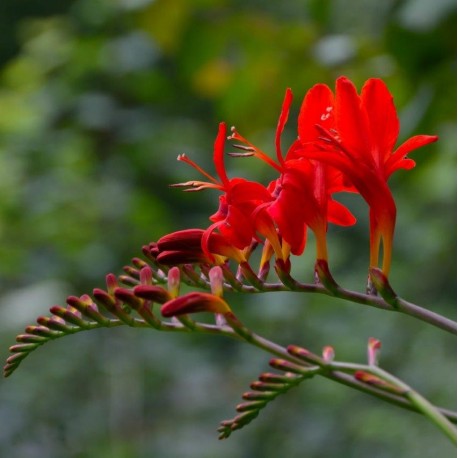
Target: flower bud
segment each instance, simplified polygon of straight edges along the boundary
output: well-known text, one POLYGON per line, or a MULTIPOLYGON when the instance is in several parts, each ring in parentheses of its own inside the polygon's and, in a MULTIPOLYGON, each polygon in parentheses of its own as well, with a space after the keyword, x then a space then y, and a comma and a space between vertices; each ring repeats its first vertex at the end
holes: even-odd
POLYGON ((152 278, 153 274, 152 270, 150 266, 145 264, 145 266, 141 268, 140 273, 140 281, 142 285, 151 285, 152 283, 152 278))
POLYGON ((248 401, 255 401, 270 400, 274 398, 277 394, 276 392, 255 392, 249 391, 251 392, 247 392, 242 395, 242 398, 248 401))
POLYGON ((175 266, 170 269, 168 273, 168 289, 169 293, 172 298, 176 298, 179 294, 180 284, 180 272, 179 268, 175 266))
POLYGON ((221 268, 222 267, 216 266, 212 268, 211 268, 209 272, 209 275, 211 290, 213 294, 219 297, 223 297, 223 287, 224 281, 223 272, 221 268))
POLYGON ((259 376, 259 380, 266 383, 271 384, 275 384, 284 385, 291 384, 291 380, 294 380, 298 376, 294 374, 289 372, 284 375, 277 374, 271 373, 263 373, 259 376))
POLYGON ((398 296, 394 291, 389 283, 387 276, 379 269, 372 266, 369 270, 369 274, 370 280, 375 288, 380 294, 386 302, 396 308, 398 306, 397 304, 398 296))
POLYGON ((16 337, 16 341, 22 343, 43 343, 47 341, 47 339, 43 337, 38 336, 31 334, 21 334, 17 336, 16 337))
POLYGON ((294 345, 289 345, 287 348, 288 353, 297 358, 309 363, 321 365, 324 361, 319 357, 308 350, 304 348, 294 345))
POLYGON ((226 314, 230 312, 231 310, 227 303, 221 298, 209 293, 201 292, 192 292, 171 300, 164 304, 161 308, 161 312, 164 317, 180 316, 191 313, 204 312, 208 312, 226 314))
POLYGON ((266 405, 266 401, 260 400, 256 401, 249 401, 242 403, 238 404, 236 407, 236 411, 239 412, 246 412, 255 411, 260 409, 266 405))
POLYGON ((250 388, 256 391, 263 392, 267 391, 270 392, 281 391, 286 388, 290 385, 283 383, 268 383, 261 381, 255 381, 250 384, 250 388))
POLYGON ((369 337, 368 348, 368 364, 371 365, 377 365, 378 361, 377 362, 378 356, 378 351, 379 351, 381 347, 381 343, 380 341, 376 339, 371 337, 370 339, 369 337))
POLYGON ((334 279, 329 269, 328 262, 322 259, 318 259, 315 264, 315 272, 323 286, 331 293, 335 294, 339 291, 340 287, 334 279))
POLYGON ((333 361, 335 356, 335 352, 333 347, 331 346, 325 346, 323 349, 322 353, 323 359, 326 363, 329 363, 333 361))
POLYGON ((289 372, 301 375, 304 375, 305 372, 307 372, 307 368, 303 367, 282 359, 276 358, 274 358, 269 361, 269 365, 274 368, 277 369, 281 370, 285 372, 289 372))
POLYGON ((113 295, 114 293, 114 289, 118 287, 119 287, 119 285, 116 276, 113 274, 111 273, 106 276, 106 280, 107 290, 110 295, 113 295))
MULTIPOLYGON (((99 288, 95 288, 93 291, 93 295, 96 300, 107 308, 110 309, 117 303, 116 299, 114 296, 114 290, 120 286, 115 286, 112 290, 111 294, 99 288)), ((67 298, 67 302, 69 303, 68 300, 67 298)))
POLYGON ((157 303, 163 304, 168 301, 172 299, 172 297, 169 292, 160 286, 150 285, 139 285, 133 288, 134 295, 140 298, 145 299, 157 303))
POLYGON ((130 290, 123 288, 116 288, 114 291, 115 297, 125 304, 126 304, 136 310, 140 308, 143 304, 143 300, 135 296, 134 292, 130 290))
POLYGON ((360 370, 354 373, 355 379, 367 384, 372 385, 385 390, 391 392, 398 394, 402 394, 406 392, 406 390, 387 382, 379 377, 366 371, 360 370))
MULTIPOLYGON (((67 333, 69 332, 69 327, 63 318, 55 315, 51 317, 47 317, 41 316, 37 318, 37 321, 41 326, 37 328, 48 328, 53 331, 59 331, 55 334, 60 336, 60 332, 67 333)), ((46 332, 45 329, 34 329, 37 333, 44 336, 46 332)))
POLYGON ((56 316, 61 318, 67 322, 79 327, 85 328, 88 323, 81 318, 81 313, 76 309, 70 306, 66 308, 57 305, 50 308, 51 313, 56 316))

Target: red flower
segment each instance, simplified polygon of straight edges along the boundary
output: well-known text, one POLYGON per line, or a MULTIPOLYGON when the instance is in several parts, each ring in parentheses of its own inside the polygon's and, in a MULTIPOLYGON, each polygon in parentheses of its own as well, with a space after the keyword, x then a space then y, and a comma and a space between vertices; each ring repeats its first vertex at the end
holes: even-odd
POLYGON ((277 257, 287 258, 289 251, 299 256, 305 248, 307 225, 311 228, 317 239, 317 258, 327 260, 326 234, 328 222, 343 225, 353 225, 356 220, 346 208, 331 198, 332 193, 351 189, 344 183, 343 174, 331 166, 306 158, 302 153, 305 144, 318 139, 318 132, 312 127, 321 120, 333 95, 325 85, 318 85, 308 92, 303 102, 299 119, 299 140, 295 141, 283 159, 280 142, 281 135, 288 118, 292 97, 290 88, 286 93, 277 127, 275 141, 278 165, 234 130, 231 138, 241 141, 248 145, 251 153, 279 170, 281 174, 272 187, 275 200, 267 203, 261 207, 276 225, 283 241, 281 248, 271 233, 266 233, 276 252, 277 257))
POLYGON ((226 137, 226 123, 220 123, 217 137, 215 141, 213 158, 219 180, 215 179, 184 155, 180 155, 178 159, 187 163, 199 171, 210 180, 209 182, 195 181, 189 181, 175 186, 192 187, 186 191, 196 191, 207 188, 215 188, 225 193, 221 196, 218 211, 209 218, 214 222, 204 233, 202 239, 202 247, 205 254, 211 258, 211 250, 207 247, 212 234, 216 229, 233 246, 241 250, 249 246, 255 235, 255 229, 251 216, 253 212, 259 205, 272 200, 271 193, 259 183, 239 178, 228 179, 224 163, 224 144, 226 137))
POLYGON ((396 215, 396 206, 387 182, 391 174, 398 169, 411 169, 416 163, 405 156, 413 150, 437 140, 437 136, 418 135, 409 139, 393 152, 399 133, 399 123, 392 97, 384 83, 378 79, 368 79, 359 96, 353 83, 345 77, 337 79, 335 99, 329 97, 329 106, 323 114, 323 119, 317 122, 319 130, 325 136, 318 149, 307 147, 304 154, 308 157, 336 167, 342 172, 370 206, 370 267, 378 267, 380 246, 383 245, 383 271, 387 275, 390 269, 392 245, 396 215), (333 122, 327 122, 326 115, 334 113, 333 122))

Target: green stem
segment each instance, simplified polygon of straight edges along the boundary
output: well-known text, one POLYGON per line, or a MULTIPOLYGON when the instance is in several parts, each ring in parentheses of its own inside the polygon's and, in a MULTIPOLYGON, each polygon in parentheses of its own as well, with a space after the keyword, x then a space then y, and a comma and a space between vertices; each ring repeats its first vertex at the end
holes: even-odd
MULTIPOLYGON (((316 293, 339 298, 351 302, 370 306, 388 311, 397 312, 416 318, 455 335, 457 334, 457 323, 454 321, 439 314, 399 298, 396 307, 386 302, 383 298, 345 289, 340 287, 333 292, 329 291, 321 285, 304 284, 298 282, 294 291, 310 293, 316 293)), ((266 283, 262 292, 271 291, 290 291, 292 290, 281 284, 276 283, 270 284, 266 283)), ((262 291, 253 288, 246 288, 243 292, 257 293, 262 291)))
MULTIPOLYGON (((338 370, 340 368, 358 370, 353 368, 358 366, 353 364, 348 363, 331 363, 323 367, 319 375, 358 390, 366 393, 402 408, 413 411, 426 413, 416 404, 410 402, 402 396, 382 390, 357 380, 352 376, 338 370)), ((243 340, 252 345, 262 349, 276 356, 279 356, 294 363, 304 365, 304 361, 289 354, 285 348, 252 332, 249 337, 244 339, 239 335, 229 332, 225 329, 224 334, 231 337, 243 340)), ((449 423, 446 417, 455 422, 457 421, 456 413, 443 409, 439 409, 429 404, 449 423)), ((359 368, 368 371, 369 366, 359 365, 359 368)), ((309 364, 316 365, 315 360, 309 364)))
MULTIPOLYGON (((454 321, 439 314, 407 301, 399 297, 396 300, 396 305, 390 304, 380 297, 355 291, 348 290, 339 286, 336 290, 331 291, 319 284, 311 284, 299 282, 291 278, 288 286, 282 283, 264 283, 258 282, 257 286, 242 284, 236 287, 227 283, 223 284, 226 291, 238 291, 251 294, 269 292, 276 292, 293 291, 307 293, 316 293, 339 298, 346 301, 370 306, 384 310, 389 311, 402 313, 430 324, 438 328, 446 331, 457 336, 457 323, 454 321)), ((208 281, 205 288, 210 289, 208 281)))
POLYGON ((441 411, 408 385, 396 377, 382 369, 376 366, 363 365, 359 364, 347 363, 333 362, 328 365, 336 369, 341 369, 353 371, 363 371, 371 374, 393 385, 401 391, 403 396, 422 413, 428 418, 451 439, 455 445, 457 442, 457 432, 456 428, 441 411))
POLYGON ((421 411, 446 434, 455 445, 457 444, 457 430, 455 426, 451 424, 449 420, 433 405, 426 399, 420 395, 415 391, 411 390, 404 395, 421 411))

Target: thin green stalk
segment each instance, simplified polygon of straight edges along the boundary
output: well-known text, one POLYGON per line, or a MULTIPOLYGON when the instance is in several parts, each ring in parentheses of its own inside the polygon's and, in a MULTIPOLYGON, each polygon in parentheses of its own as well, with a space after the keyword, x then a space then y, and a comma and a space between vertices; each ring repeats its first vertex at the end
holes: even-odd
MULTIPOLYGON (((402 313, 430 324, 438 328, 446 331, 457 336, 457 324, 456 322, 437 313, 424 308, 418 305, 397 297, 396 306, 387 302, 381 297, 350 290, 343 288, 339 286, 336 290, 330 291, 320 284, 315 284, 303 283, 295 281, 295 285, 293 289, 282 283, 262 283, 255 287, 251 285, 242 284, 236 288, 225 282, 224 289, 230 291, 238 291, 251 294, 270 292, 280 292, 291 291, 307 293, 316 293, 338 298, 349 302, 367 305, 387 311, 402 313)), ((209 289, 209 283, 205 286, 209 289)))
MULTIPOLYGON (((232 291, 238 291, 252 294, 256 293, 294 291, 306 293, 316 293, 339 298, 349 302, 372 306, 383 310, 402 313, 432 325, 455 335, 457 335, 457 324, 456 322, 437 313, 429 310, 396 296, 396 304, 390 303, 381 297, 350 290, 338 286, 336 290, 330 291, 320 284, 311 284, 299 282, 294 279, 294 289, 291 288, 282 283, 270 283, 258 282, 257 286, 242 284, 236 286, 224 283, 224 289, 232 291)), ((203 280, 198 286, 204 288, 210 289, 210 283, 203 280)))
POLYGON ((359 364, 334 362, 329 364, 331 368, 355 371, 363 371, 378 377, 399 389, 404 397, 410 401, 413 405, 436 425, 455 444, 457 444, 457 429, 446 417, 441 411, 408 385, 396 377, 382 369, 376 366, 363 365, 359 364))
MULTIPOLYGON (((357 380, 352 376, 334 369, 339 369, 336 362, 323 368, 319 375, 363 392, 405 409, 417 412, 424 412, 418 405, 413 404, 400 395, 381 390, 357 380)), ((304 365, 304 361, 289 354, 285 348, 256 334, 252 333, 248 339, 243 339, 237 335, 231 335, 231 333, 225 333, 226 335, 237 338, 266 351, 276 356, 279 356, 294 363, 304 365)), ((439 415, 448 417, 452 421, 456 421, 456 413, 443 409, 439 409, 433 406, 438 412, 443 412, 439 415)), ((360 365, 360 368, 364 367, 367 371, 368 366, 360 365)), ((346 363, 341 363, 344 370, 346 363)), ((354 367, 358 365, 351 365, 349 362, 349 366, 354 367)))

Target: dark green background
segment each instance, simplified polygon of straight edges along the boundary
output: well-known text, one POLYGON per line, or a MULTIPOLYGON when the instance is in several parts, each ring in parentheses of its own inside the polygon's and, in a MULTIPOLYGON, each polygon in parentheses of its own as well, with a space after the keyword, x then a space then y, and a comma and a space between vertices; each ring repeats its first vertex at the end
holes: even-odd
MULTIPOLYGON (((211 171, 212 142, 222 119, 271 154, 279 108, 287 86, 296 94, 293 111, 284 140, 295 138, 295 119, 304 92, 318 81, 332 85, 344 73, 360 87, 368 77, 382 77, 394 95, 402 124, 401 141, 416 133, 439 134, 440 142, 413 153, 419 166, 410 172, 400 171, 390 180, 399 207, 392 274, 392 285, 406 298, 452 318, 456 311, 456 14, 454 1, 297 0, 285 2, 202 0, 91 0, 34 2, 2 0, 0 8, 0 354, 5 359, 16 334, 55 303, 63 304, 68 294, 81 294, 103 286, 106 272, 118 273, 145 244, 168 232, 187 227, 205 227, 218 199, 216 193, 185 194, 167 185, 198 177, 195 171, 174 159, 183 152, 211 171)), ((216 441, 218 421, 232 417, 241 394, 267 365, 268 356, 241 344, 204 336, 168 335, 125 328, 84 333, 51 343, 31 356, 11 378, 0 382, 0 455, 15 458, 105 458, 322 457, 421 458, 454 456, 454 449, 436 427, 423 418, 317 377, 267 407, 256 421, 224 442, 216 441)), ((323 345, 334 345, 338 359, 364 362, 366 341, 370 336, 383 340, 381 365, 405 380, 436 404, 452 408, 455 404, 455 338, 413 319, 323 297, 279 294, 251 297, 229 296, 232 307, 254 330, 285 345, 294 342, 319 353, 323 345)), ((360 221, 353 229, 330 228, 330 262, 341 284, 363 291, 368 259, 367 211, 358 196, 343 197, 360 221)), ((273 176, 268 167, 255 160, 227 159, 229 173, 267 182, 273 176)), ((305 256, 294 261, 297 277, 308 281, 312 276, 314 249, 312 242, 305 256)))

